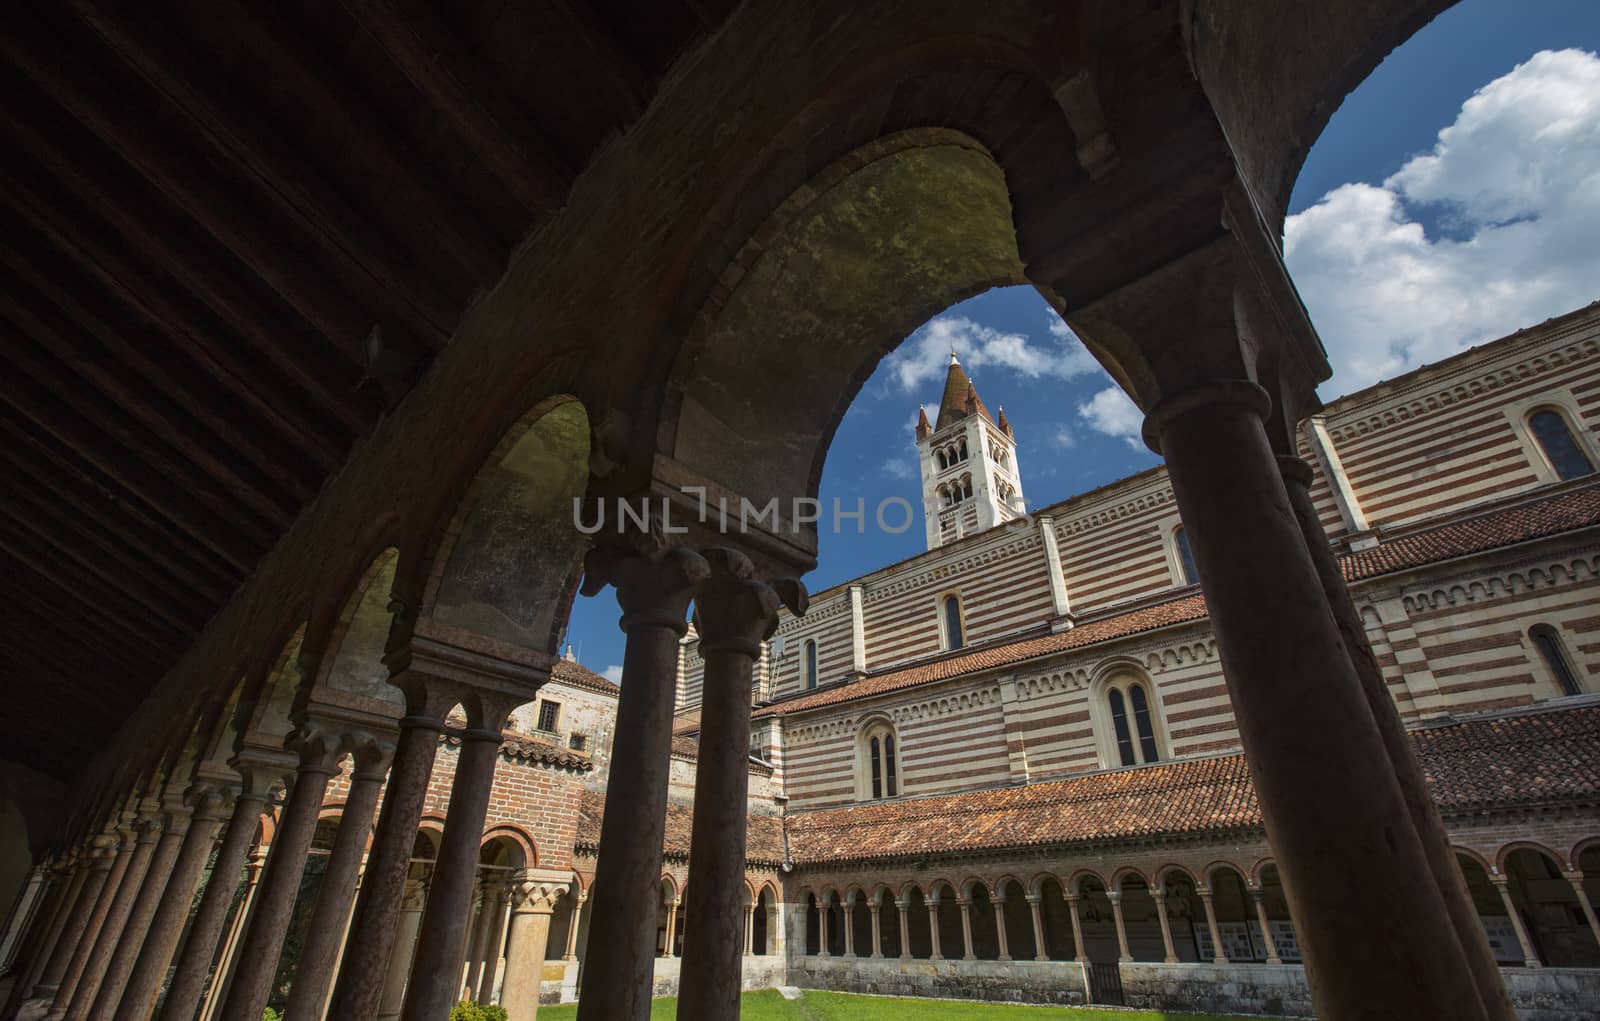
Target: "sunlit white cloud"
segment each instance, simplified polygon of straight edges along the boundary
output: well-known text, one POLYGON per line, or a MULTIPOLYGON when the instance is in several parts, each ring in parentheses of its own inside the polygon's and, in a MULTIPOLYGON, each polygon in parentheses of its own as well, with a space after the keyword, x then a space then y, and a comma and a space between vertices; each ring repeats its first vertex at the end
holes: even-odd
POLYGON ((928 322, 885 359, 893 384, 903 392, 944 380, 952 350, 969 371, 990 368, 1005 369, 1024 377, 1069 380, 1098 371, 1100 367, 1078 339, 1058 320, 1053 321, 1044 338, 997 330, 963 316, 945 314, 928 322))
POLYGON ((880 466, 880 470, 883 475, 897 480, 909 480, 917 477, 919 473, 919 466, 913 459, 903 458, 889 458, 880 466))
POLYGON ((606 666, 601 673, 608 680, 615 684, 620 685, 622 680, 623 668, 622 664, 614 664, 606 666))
POLYGON ((1057 427, 1050 440, 1053 446, 1063 449, 1070 448, 1076 445, 1077 439, 1073 431, 1065 426, 1057 427))
POLYGON ((1107 436, 1121 439, 1137 450, 1145 450, 1140 433, 1144 415, 1120 387, 1113 385, 1096 392, 1089 400, 1077 404, 1077 415, 1093 430, 1107 436))
POLYGON ((1470 346, 1583 305, 1600 297, 1600 132, 1600 58, 1581 50, 1543 51, 1482 88, 1464 103, 1454 122, 1440 132, 1433 151, 1413 158, 1379 186, 1353 182, 1329 192, 1316 204, 1287 220, 1284 255, 1335 367, 1324 394, 1348 393, 1470 346), (1418 214, 1433 214, 1439 228, 1430 236, 1418 214))

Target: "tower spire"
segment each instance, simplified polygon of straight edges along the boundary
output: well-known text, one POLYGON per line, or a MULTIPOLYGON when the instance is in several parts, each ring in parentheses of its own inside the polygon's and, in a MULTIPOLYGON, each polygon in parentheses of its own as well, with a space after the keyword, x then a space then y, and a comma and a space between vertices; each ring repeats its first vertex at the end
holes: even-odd
POLYGON ((939 431, 967 416, 977 414, 992 421, 990 414, 977 393, 975 387, 961 365, 953 350, 934 431, 939 431))

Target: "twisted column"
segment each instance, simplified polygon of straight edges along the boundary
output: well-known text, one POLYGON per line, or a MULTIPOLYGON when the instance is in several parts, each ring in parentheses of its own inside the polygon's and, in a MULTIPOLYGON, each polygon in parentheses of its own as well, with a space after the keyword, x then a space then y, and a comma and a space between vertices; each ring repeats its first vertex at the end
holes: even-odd
POLYGON ((501 1006, 506 1010, 509 1021, 534 1021, 537 1015, 540 988, 551 916, 557 901, 568 890, 569 874, 540 870, 526 870, 511 887, 511 920, 505 977, 502 983, 501 1006))
POLYGON ((361 862, 370 835, 373 815, 395 746, 380 737, 361 735, 354 741, 352 773, 348 793, 320 883, 286 1008, 288 1017, 317 1017, 326 1003, 355 893, 361 862))
POLYGON ((312 725, 299 730, 291 739, 298 753, 298 766, 244 932, 235 953, 236 962, 221 1008, 222 1019, 259 1019, 266 1006, 329 780, 337 771, 344 749, 339 738, 312 725))
POLYGON ((201 780, 191 786, 184 796, 193 812, 158 904, 149 920, 142 946, 136 946, 137 956, 115 1012, 116 1021, 146 1021, 149 1017, 190 910, 196 888, 204 872, 231 797, 231 791, 201 780))
POLYGON ((58 992, 47 1018, 51 1021, 69 1017, 72 1021, 84 1021, 88 1016, 141 886, 148 870, 161 834, 161 819, 152 815, 143 817, 135 823, 131 854, 121 856, 102 892, 101 903, 105 905, 96 934, 86 933, 67 978, 58 992))
POLYGON ((706 560, 687 550, 671 548, 649 555, 602 549, 592 550, 585 562, 584 593, 593 596, 607 583, 615 587, 622 614, 620 625, 627 637, 593 898, 590 944, 605 950, 588 956, 577 1021, 646 1021, 653 988, 655 917, 639 907, 658 902, 668 788, 678 642, 686 631, 687 606, 712 571, 706 560))

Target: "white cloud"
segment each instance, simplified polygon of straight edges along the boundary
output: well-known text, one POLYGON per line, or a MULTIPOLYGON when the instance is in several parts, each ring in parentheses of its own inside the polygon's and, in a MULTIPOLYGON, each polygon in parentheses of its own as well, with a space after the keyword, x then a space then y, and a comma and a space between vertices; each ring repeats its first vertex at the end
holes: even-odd
POLYGON ((1453 124, 1441 131, 1432 152, 1413 158, 1380 186, 1347 183, 1286 222, 1285 257, 1328 350, 1335 372, 1325 391, 1346 393, 1600 298, 1600 150, 1600 57, 1579 50, 1542 51, 1467 99, 1453 124), (1431 238, 1415 216, 1422 207, 1437 215, 1441 229, 1431 238))
POLYGON ((915 478, 919 473, 919 465, 914 461, 907 458, 890 458, 881 465, 881 472, 888 477, 899 480, 909 480, 915 478))
POLYGON ((623 668, 622 664, 614 664, 606 666, 601 673, 608 680, 615 684, 620 685, 622 680, 623 668))
POLYGON ((885 359, 893 381, 904 392, 929 383, 943 383, 953 349, 966 369, 1003 368, 1029 378, 1073 379, 1099 370, 1099 365, 1079 341, 1058 319, 1051 323, 1048 340, 1039 341, 1022 334, 1002 332, 959 315, 944 315, 928 322, 885 359))
POLYGON ((1058 428, 1051 438, 1053 445, 1059 448, 1070 448, 1076 445, 1076 435, 1068 428, 1064 426, 1058 428))
POLYGON ((1088 401, 1077 404, 1077 413, 1093 430, 1108 436, 1122 439, 1136 450, 1145 450, 1141 435, 1143 414, 1128 396, 1118 387, 1114 385, 1096 392, 1088 401))

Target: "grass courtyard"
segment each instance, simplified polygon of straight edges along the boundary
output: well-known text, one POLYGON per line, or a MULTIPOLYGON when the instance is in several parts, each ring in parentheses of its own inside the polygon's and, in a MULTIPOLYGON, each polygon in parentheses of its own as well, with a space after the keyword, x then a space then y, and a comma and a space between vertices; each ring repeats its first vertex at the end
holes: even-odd
MULTIPOLYGON (((787 1001, 774 989, 744 995, 740 1021, 1164 1021, 1231 1021, 1224 1016, 1112 1010, 1100 1008, 1086 1009, 875 997, 808 990, 800 1001, 787 1001)), ((668 998, 655 1000, 651 1015, 652 1021, 676 1021, 676 1000, 668 998)), ((576 1006, 541 1007, 539 1021, 574 1021, 576 1006)))

